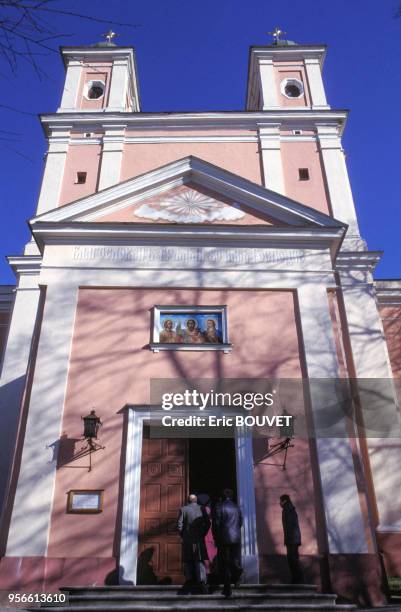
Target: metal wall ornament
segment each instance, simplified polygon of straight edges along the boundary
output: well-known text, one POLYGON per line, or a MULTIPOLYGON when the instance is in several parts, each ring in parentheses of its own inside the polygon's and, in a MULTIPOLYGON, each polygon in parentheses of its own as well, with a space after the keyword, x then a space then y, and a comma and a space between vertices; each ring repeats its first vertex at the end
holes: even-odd
POLYGON ((89 456, 89 466, 88 471, 92 471, 92 453, 105 448, 105 447, 101 445, 94 441, 97 437, 99 429, 102 425, 100 418, 96 414, 95 410, 93 408, 89 414, 80 418, 83 420, 84 424, 83 438, 86 440, 88 446, 89 456))

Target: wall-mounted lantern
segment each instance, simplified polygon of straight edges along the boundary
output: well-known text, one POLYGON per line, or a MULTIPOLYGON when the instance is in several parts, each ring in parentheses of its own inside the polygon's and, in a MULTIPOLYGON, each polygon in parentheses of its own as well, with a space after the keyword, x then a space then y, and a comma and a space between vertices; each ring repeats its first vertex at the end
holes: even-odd
POLYGON ((95 410, 91 410, 89 414, 81 418, 84 422, 84 427, 83 438, 87 441, 89 450, 89 467, 88 471, 91 471, 91 458, 92 452, 96 451, 100 449, 104 449, 104 447, 98 444, 94 441, 97 437, 98 431, 102 423, 100 419, 96 414, 95 410))
POLYGON ((93 438, 97 439, 97 434, 99 429, 102 424, 101 420, 96 414, 95 410, 91 410, 91 412, 86 416, 81 418, 84 422, 84 430, 83 437, 89 441, 92 441, 93 438))

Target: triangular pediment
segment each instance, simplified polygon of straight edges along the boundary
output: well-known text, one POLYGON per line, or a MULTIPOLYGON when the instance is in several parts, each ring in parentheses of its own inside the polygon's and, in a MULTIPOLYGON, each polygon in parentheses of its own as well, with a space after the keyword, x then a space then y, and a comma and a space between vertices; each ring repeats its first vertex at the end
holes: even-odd
POLYGON ((346 228, 344 224, 316 210, 195 157, 189 156, 123 182, 81 199, 35 217, 30 223, 33 228, 38 224, 47 223, 68 222, 154 224, 192 224, 257 225, 285 227, 320 228, 346 228))

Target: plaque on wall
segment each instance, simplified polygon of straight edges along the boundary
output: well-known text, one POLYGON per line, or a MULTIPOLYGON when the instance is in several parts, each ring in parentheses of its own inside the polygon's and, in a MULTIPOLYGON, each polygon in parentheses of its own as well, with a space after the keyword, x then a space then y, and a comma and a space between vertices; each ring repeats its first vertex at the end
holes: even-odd
POLYGON ((233 346, 229 343, 228 336, 226 306, 155 306, 153 310, 153 320, 152 341, 149 346, 153 351, 166 350, 221 350, 228 353, 233 346))
POLYGON ((67 503, 67 513, 100 513, 103 509, 103 490, 71 490, 68 492, 67 503))

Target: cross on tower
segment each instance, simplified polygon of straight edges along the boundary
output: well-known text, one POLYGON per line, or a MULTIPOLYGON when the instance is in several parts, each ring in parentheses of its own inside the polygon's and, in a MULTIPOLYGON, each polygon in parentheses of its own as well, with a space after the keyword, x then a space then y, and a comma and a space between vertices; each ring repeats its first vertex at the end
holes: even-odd
POLYGON ((268 34, 272 36, 274 39, 273 44, 278 44, 279 39, 280 41, 280 36, 286 33, 277 26, 276 27, 273 32, 268 32, 268 34))
POLYGON ((106 42, 111 43, 113 39, 114 38, 116 37, 116 33, 114 31, 110 30, 108 30, 110 31, 102 36, 108 41, 106 42))

